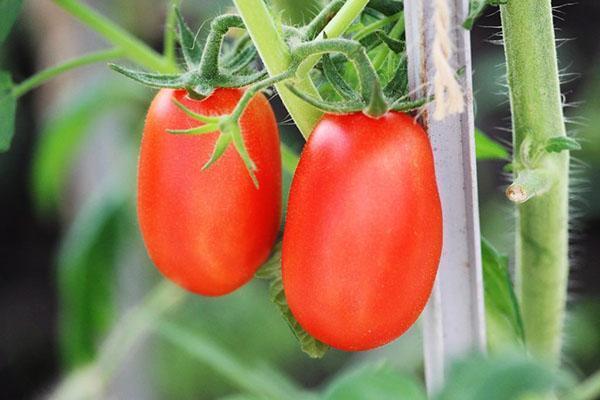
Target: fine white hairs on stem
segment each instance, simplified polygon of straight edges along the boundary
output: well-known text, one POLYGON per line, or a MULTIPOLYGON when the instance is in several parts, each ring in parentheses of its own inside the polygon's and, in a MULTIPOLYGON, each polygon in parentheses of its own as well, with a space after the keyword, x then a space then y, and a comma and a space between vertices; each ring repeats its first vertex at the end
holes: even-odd
POLYGON ((434 17, 435 35, 432 48, 432 55, 435 72, 433 87, 433 93, 435 101, 435 110, 433 115, 434 119, 439 120, 443 119, 448 115, 460 113, 464 111, 464 99, 462 90, 456 78, 456 72, 452 67, 450 61, 454 49, 450 40, 450 13, 448 0, 436 0, 434 17))

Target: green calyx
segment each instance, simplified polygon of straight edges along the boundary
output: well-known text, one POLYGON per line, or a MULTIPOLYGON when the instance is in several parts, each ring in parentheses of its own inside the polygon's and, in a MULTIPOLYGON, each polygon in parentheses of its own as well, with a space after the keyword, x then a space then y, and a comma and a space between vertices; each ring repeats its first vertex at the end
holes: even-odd
MULTIPOLYGON (((393 0, 372 1, 350 29, 346 38, 327 38, 328 28, 335 19, 347 18, 343 0, 333 0, 305 27, 287 26, 277 21, 277 28, 287 47, 285 51, 290 60, 288 68, 282 73, 269 77, 265 71, 256 71, 252 64, 258 53, 247 33, 237 40, 230 51, 223 53, 222 49, 225 36, 231 28, 244 29, 243 19, 236 15, 222 15, 212 21, 205 46, 198 46, 197 37, 186 24, 178 10, 174 12, 178 23, 178 38, 186 68, 181 73, 161 74, 135 71, 116 65, 110 65, 114 70, 152 88, 174 88, 187 90, 190 98, 202 100, 219 87, 246 87, 243 96, 230 114, 217 117, 199 115, 176 101, 175 105, 192 118, 200 122, 198 126, 182 130, 168 130, 173 135, 201 135, 219 132, 212 155, 202 169, 208 168, 216 162, 232 144, 244 163, 252 180, 257 188, 256 167, 245 145, 240 126, 240 118, 253 96, 270 86, 282 83, 299 99, 325 112, 339 114, 360 112, 377 119, 390 110, 406 112, 422 107, 428 100, 411 101, 408 97, 407 67, 405 51, 403 14, 400 2, 393 0), (306 87, 298 82, 314 81, 320 90, 305 93, 306 87)), ((337 36, 342 32, 331 31, 337 36)))
POLYGON ((197 41, 198 33, 194 33, 185 22, 180 12, 176 10, 178 26, 178 39, 185 62, 185 67, 183 72, 172 74, 152 73, 133 70, 113 64, 108 65, 114 70, 140 83, 153 88, 174 88, 187 90, 191 98, 200 100, 208 96, 217 88, 237 88, 250 85, 266 77, 266 71, 254 71, 251 66, 252 62, 256 59, 257 53, 251 41, 245 36, 238 40, 231 52, 224 55, 221 54, 224 39, 229 30, 233 28, 244 28, 243 22, 239 16, 226 14, 212 20, 210 32, 204 46, 200 45, 197 41))

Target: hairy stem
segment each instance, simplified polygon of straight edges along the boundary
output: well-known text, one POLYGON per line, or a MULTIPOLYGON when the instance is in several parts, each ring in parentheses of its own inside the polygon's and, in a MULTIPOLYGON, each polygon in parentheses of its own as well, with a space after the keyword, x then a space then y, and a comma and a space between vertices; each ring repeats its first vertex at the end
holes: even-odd
POLYGON ((544 153, 532 166, 527 158, 528 151, 522 151, 522 145, 538 148, 550 137, 566 135, 560 95, 560 89, 552 14, 551 0, 519 0, 509 2, 501 7, 502 25, 505 42, 509 90, 512 113, 515 177, 528 169, 542 170, 552 179, 547 190, 517 206, 516 281, 522 309, 528 350, 535 356, 555 366, 559 365, 568 276, 568 181, 569 155, 567 151, 556 153, 544 153))
POLYGON ((72 59, 60 64, 41 71, 30 77, 14 87, 12 93, 17 98, 38 87, 57 76, 61 74, 80 67, 98 62, 107 61, 117 58, 123 55, 123 50, 119 48, 113 48, 115 49, 104 50, 87 54, 83 56, 72 59))
POLYGON ((164 57, 172 63, 176 63, 176 55, 175 51, 176 43, 176 10, 182 0, 171 0, 169 3, 165 24, 163 43, 163 51, 164 57))
MULTIPOLYGON (((266 6, 263 0, 233 0, 236 6, 270 76, 280 75, 289 68, 291 60, 291 54, 280 30, 266 6)), ((309 136, 314 126, 322 114, 320 110, 306 103, 296 96, 283 85, 277 84, 276 88, 282 100, 288 111, 305 138, 309 136)), ((317 90, 310 79, 304 79, 297 84, 305 91, 317 95, 317 90)))
POLYGON ((117 47, 122 48, 126 57, 138 63, 151 70, 167 73, 177 71, 177 66, 169 59, 159 54, 131 34, 108 19, 77 0, 53 0, 57 5, 87 26, 100 34, 108 41, 117 47))
MULTIPOLYGON (((233 0, 258 51, 270 75, 274 77, 288 70, 292 61, 290 50, 272 16, 263 0, 233 0)), ((308 104, 296 96, 284 84, 276 84, 277 90, 288 111, 305 138, 309 136, 322 114, 320 110, 308 104)), ((339 12, 329 23, 324 30, 330 38, 339 36, 348 28, 354 19, 358 17, 368 2, 368 0, 348 0, 339 12)), ((297 88, 307 93, 318 96, 318 92, 307 74, 303 75, 299 73, 303 78, 296 83, 297 88)), ((318 55, 316 59, 312 58, 309 70, 318 62, 318 55)))

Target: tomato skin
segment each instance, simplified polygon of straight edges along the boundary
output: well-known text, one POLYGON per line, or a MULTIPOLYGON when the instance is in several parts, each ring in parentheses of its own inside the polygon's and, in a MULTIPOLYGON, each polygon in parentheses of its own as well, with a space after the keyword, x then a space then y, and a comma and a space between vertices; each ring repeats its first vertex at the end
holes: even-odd
POLYGON ((326 115, 316 127, 303 151, 291 188, 283 240, 282 269, 284 290, 291 311, 303 328, 319 340, 335 348, 350 351, 368 350, 388 343, 404 333, 417 319, 429 298, 436 275, 442 246, 442 212, 436 183, 432 151, 426 133, 410 116, 390 111, 378 120, 359 113, 339 116, 326 115))
POLYGON ((230 113, 244 92, 238 89, 219 89, 202 101, 189 99, 183 90, 161 89, 148 110, 142 141, 138 169, 138 216, 143 239, 151 259, 163 274, 189 291, 208 296, 217 296, 229 293, 246 283, 268 256, 278 233, 281 215, 281 163, 278 130, 274 114, 266 98, 261 94, 253 98, 240 121, 242 134, 249 153, 257 167, 258 190, 254 185, 242 160, 231 144, 222 157, 206 170, 200 170, 209 159, 218 136, 218 132, 202 135, 176 135, 168 133, 166 129, 185 129, 203 124, 189 117, 172 102, 176 98, 188 108, 200 114, 216 116, 230 113))

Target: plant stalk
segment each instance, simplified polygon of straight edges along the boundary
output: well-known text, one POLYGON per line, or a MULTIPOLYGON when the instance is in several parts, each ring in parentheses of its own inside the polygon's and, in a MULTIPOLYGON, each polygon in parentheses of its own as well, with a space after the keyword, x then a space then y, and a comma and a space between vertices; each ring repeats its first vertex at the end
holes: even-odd
POLYGON ((85 25, 97 32, 112 44, 123 49, 125 56, 151 70, 158 72, 169 73, 177 71, 177 66, 169 59, 159 54, 143 42, 132 35, 128 32, 97 12, 93 10, 86 5, 76 0, 53 0, 57 5, 77 19, 85 25))
MULTIPOLYGON (((263 0, 233 0, 239 12, 268 72, 272 76, 279 75, 287 70, 290 66, 292 59, 289 48, 282 35, 281 29, 277 25, 263 0)), ((276 84, 276 88, 288 111, 305 138, 307 139, 315 125, 322 116, 322 112, 296 96, 283 84, 276 84)), ((348 0, 339 12, 330 22, 325 29, 329 38, 340 36, 360 14, 369 0, 348 0)), ((309 76, 298 75, 304 77, 296 82, 296 88, 307 93, 318 96, 318 92, 309 76)), ((313 61, 318 63, 318 57, 313 61)), ((315 65, 311 64, 309 69, 315 65)))
POLYGON ((516 282, 519 299, 521 304, 528 350, 537 358, 555 366, 559 365, 568 276, 568 207, 569 153, 565 151, 558 153, 545 153, 532 165, 528 165, 529 160, 525 159, 528 152, 521 149, 523 143, 539 148, 552 136, 566 136, 566 132, 561 102, 559 76, 552 13, 551 0, 516 0, 501 6, 502 27, 504 36, 510 99, 512 114, 515 177, 528 169, 541 169, 550 177, 549 189, 517 206, 516 282))
POLYGON ((171 0, 168 7, 167 14, 165 22, 165 27, 163 41, 164 45, 163 50, 163 54, 166 59, 173 63, 176 63, 176 54, 175 50, 176 44, 176 10, 182 0, 171 0))
POLYGON ((119 48, 112 48, 114 49, 103 50, 87 54, 73 59, 41 71, 30 77, 14 87, 12 91, 13 96, 17 98, 38 87, 57 76, 61 74, 83 66, 93 64, 98 62, 107 61, 120 57, 124 54, 123 50, 119 48))

